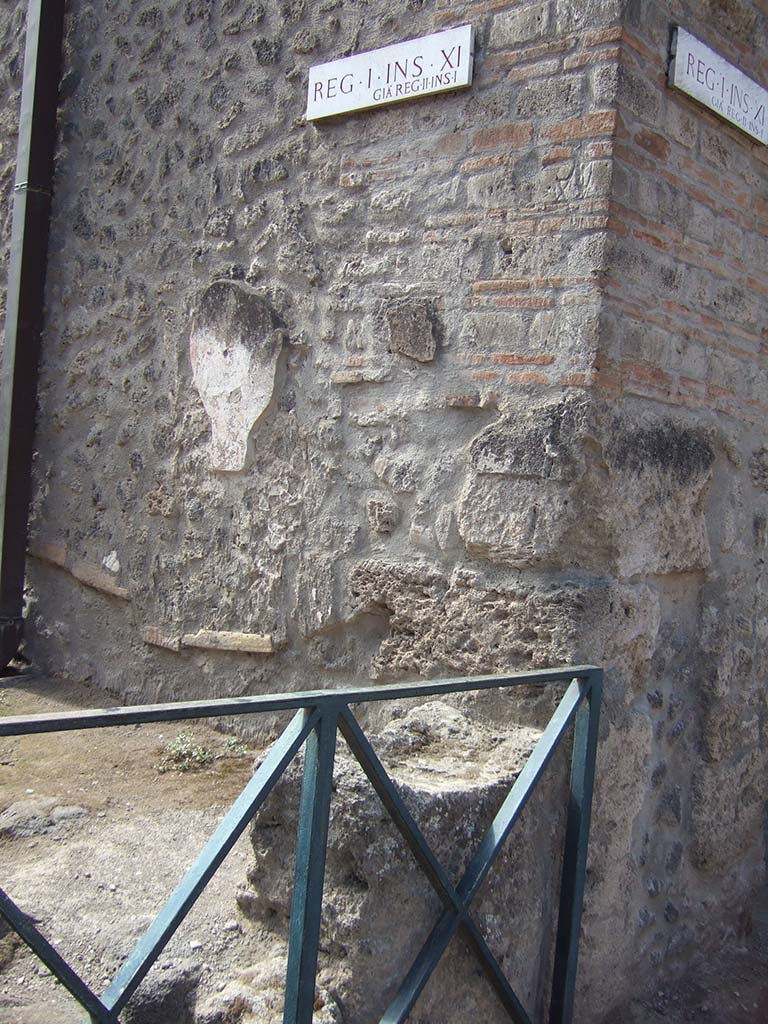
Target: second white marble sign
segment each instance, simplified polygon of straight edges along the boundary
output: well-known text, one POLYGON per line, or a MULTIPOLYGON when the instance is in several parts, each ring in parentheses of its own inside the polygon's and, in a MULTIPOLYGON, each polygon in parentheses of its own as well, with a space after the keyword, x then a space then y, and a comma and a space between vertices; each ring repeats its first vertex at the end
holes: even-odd
POLYGON ((669 78, 670 84, 682 90, 763 144, 768 144, 768 91, 684 29, 676 27, 673 32, 669 78))

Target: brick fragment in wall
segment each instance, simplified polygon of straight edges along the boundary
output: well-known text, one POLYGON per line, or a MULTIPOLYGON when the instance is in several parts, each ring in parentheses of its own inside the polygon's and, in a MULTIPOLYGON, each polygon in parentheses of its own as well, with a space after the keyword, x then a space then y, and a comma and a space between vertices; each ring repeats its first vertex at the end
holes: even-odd
POLYGON ((112 576, 87 562, 80 560, 72 562, 70 570, 74 578, 92 588, 124 601, 129 601, 131 597, 129 589, 118 585, 112 576))
POLYGON ((39 542, 30 545, 29 555, 62 569, 79 582, 90 588, 123 601, 131 601, 131 593, 129 589, 118 584, 113 575, 82 559, 72 559, 64 545, 39 542))
POLYGON ((389 367, 383 367, 375 365, 361 367, 356 367, 334 371, 331 375, 331 383, 339 385, 349 385, 369 383, 383 383, 391 378, 391 371, 389 367))
POLYGON ((66 567, 67 561, 67 549, 65 545, 57 543, 47 542, 38 540, 31 543, 28 550, 29 555, 40 560, 59 567, 66 567))
POLYGON ((147 626, 142 631, 142 639, 147 645, 158 647, 175 652, 180 652, 182 644, 180 636, 173 636, 164 631, 161 627, 155 626, 147 626))
POLYGON ((247 653, 272 654, 275 649, 271 635, 256 634, 233 631, 201 630, 194 634, 184 634, 181 638, 181 647, 193 647, 216 651, 227 651, 247 653))
POLYGON ((420 362, 428 362, 435 358, 439 329, 435 304, 430 300, 409 298, 389 301, 385 307, 384 318, 387 326, 389 350, 420 362))

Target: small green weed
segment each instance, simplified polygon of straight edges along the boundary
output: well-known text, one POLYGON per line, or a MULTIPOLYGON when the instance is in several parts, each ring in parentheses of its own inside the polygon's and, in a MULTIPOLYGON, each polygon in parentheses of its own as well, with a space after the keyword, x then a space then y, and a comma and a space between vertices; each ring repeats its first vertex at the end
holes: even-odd
POLYGON ((191 733, 187 731, 181 731, 175 739, 165 744, 163 756, 155 766, 156 770, 161 773, 172 771, 184 772, 201 769, 212 763, 215 759, 215 754, 203 745, 197 742, 191 733))
POLYGON ((235 757, 240 757, 247 756, 250 752, 248 747, 241 741, 234 737, 228 737, 225 743, 226 756, 235 757))

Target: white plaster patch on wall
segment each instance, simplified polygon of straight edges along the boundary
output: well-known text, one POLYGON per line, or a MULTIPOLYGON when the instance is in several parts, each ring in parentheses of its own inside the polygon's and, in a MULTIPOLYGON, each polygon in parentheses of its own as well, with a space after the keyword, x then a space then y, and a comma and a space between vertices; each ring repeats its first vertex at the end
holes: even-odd
POLYGON ((234 282, 220 281, 210 286, 203 294, 190 337, 190 356, 194 382, 211 422, 210 462, 213 470, 239 472, 245 468, 249 434, 270 403, 274 390, 276 370, 283 337, 275 316, 261 299, 244 286, 234 282))
POLYGON ((113 550, 102 560, 102 565, 111 572, 115 574, 118 574, 120 570, 120 563, 117 551, 113 550))

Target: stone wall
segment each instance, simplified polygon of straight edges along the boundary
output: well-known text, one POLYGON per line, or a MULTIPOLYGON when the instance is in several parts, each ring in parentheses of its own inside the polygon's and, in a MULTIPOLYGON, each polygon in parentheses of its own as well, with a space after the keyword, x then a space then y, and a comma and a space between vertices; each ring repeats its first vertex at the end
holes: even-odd
MULTIPOLYGON (((611 572, 635 598, 626 614, 645 643, 629 675, 626 651, 621 655, 621 689, 613 689, 612 732, 603 747, 605 788, 643 795, 631 812, 614 817, 614 850, 597 865, 585 948, 616 944, 614 888, 623 877, 629 891, 623 943, 647 969, 670 965, 706 933, 720 935, 730 924, 715 907, 739 907, 743 893, 765 875, 766 667, 762 645, 768 623, 765 595, 766 494, 760 471, 766 448, 765 353, 768 293, 768 150, 664 83, 670 23, 682 25, 765 86, 768 81, 768 23, 764 6, 725 2, 628 4, 616 76, 618 111, 610 226, 599 352, 592 379, 600 400, 603 488, 613 496, 624 519, 611 572)), ((606 970, 601 983, 597 970, 595 984, 607 993, 615 982, 606 970)))
MULTIPOLYGON (((531 404, 551 404, 555 419, 580 415, 559 409, 561 387, 578 390, 594 359, 611 174, 608 157, 614 125, 601 42, 611 11, 580 21, 569 3, 489 13, 476 6, 403 4, 382 14, 357 5, 180 4, 72 5, 70 92, 62 113, 62 141, 49 284, 50 319, 41 387, 38 480, 32 542, 38 651, 49 633, 75 673, 99 674, 106 663, 117 690, 172 695, 302 685, 308 670, 332 683, 376 675, 488 670, 564 658, 547 640, 534 653, 509 632, 498 650, 490 640, 471 650, 463 639, 473 614, 461 589, 503 594, 519 578, 510 568, 559 569, 559 537, 568 527, 543 498, 542 475, 557 507, 568 469, 532 464, 516 485, 503 465, 482 464, 486 430, 508 432, 511 413, 531 404), (303 122, 306 69, 322 59, 453 24, 472 18, 479 40, 473 90, 314 125, 303 122), (181 639, 202 629, 267 635, 276 653, 260 658, 175 652, 181 639), (421 641, 397 619, 427 588, 436 607, 451 604, 454 627, 421 641), (503 524, 509 490, 537 493, 543 510, 503 524), (252 316, 266 321, 257 352, 248 354, 238 339, 252 316), (205 296, 231 294, 231 316, 208 323, 205 296), (219 387, 232 344, 238 383, 219 387), (50 614, 74 600, 82 615, 50 614), (392 562, 407 576, 399 587, 389 577, 392 562)), ((419 632, 443 624, 426 608, 419 632)))
MULTIPOLYGON (((26 5, 14 0, 5 0, 0 7, 0 52, 3 58, 0 67, 0 185, 0 300, 0 316, 5 317, 7 280, 13 199, 13 186, 15 182, 16 148, 24 56, 24 30, 26 5)), ((0 354, 4 346, 4 334, 0 334, 0 354)))
MULTIPOLYGON (((580 1020, 596 1020, 644 977, 676 962, 761 877, 765 761, 762 573, 768 521, 768 450, 761 422, 766 302, 766 150, 664 85, 669 24, 677 20, 756 78, 767 81, 766 16, 749 0, 694 3, 600 0, 393 3, 209 0, 162 3, 70 3, 40 397, 29 569, 28 652, 38 661, 138 700, 224 695, 591 662, 606 665, 608 676, 582 954, 580 1020), (473 88, 310 125, 303 120, 307 69, 314 63, 469 21, 477 32, 473 88)), ((552 703, 529 694, 517 701, 485 699, 461 709, 478 728, 539 727, 552 703)))

